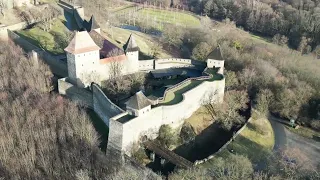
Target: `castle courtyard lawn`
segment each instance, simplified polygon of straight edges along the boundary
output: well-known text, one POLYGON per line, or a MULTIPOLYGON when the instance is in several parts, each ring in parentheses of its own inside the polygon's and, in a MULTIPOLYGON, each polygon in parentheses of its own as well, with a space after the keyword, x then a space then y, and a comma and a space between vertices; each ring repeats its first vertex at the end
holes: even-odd
POLYGON ((204 81, 193 80, 186 83, 185 83, 174 91, 169 91, 164 98, 164 102, 159 104, 160 105, 173 105, 178 103, 182 101, 183 99, 183 93, 184 93, 194 88, 203 82, 204 81))

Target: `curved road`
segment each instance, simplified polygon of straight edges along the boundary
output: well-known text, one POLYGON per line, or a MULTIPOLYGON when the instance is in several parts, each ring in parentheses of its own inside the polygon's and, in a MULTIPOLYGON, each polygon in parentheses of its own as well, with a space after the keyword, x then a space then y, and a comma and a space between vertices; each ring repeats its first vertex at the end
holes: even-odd
POLYGON ((301 150, 310 160, 312 164, 316 166, 316 167, 320 165, 320 142, 307 138, 301 136, 291 132, 285 128, 285 126, 281 123, 277 121, 281 121, 281 120, 270 115, 269 119, 271 124, 274 131, 275 139, 275 143, 274 150, 282 149, 287 148, 297 148, 301 150))

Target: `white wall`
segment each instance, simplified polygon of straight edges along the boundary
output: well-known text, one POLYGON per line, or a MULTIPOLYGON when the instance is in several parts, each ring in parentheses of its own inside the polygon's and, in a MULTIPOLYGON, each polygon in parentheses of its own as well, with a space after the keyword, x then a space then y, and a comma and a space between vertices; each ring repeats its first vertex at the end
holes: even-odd
POLYGON ((174 68, 178 68, 185 67, 198 69, 199 67, 204 68, 205 68, 206 65, 205 62, 194 61, 190 59, 182 59, 176 58, 173 58, 169 59, 159 59, 155 60, 155 69, 163 69, 174 68))
MULTIPOLYGON (((130 154, 130 150, 133 144, 139 141, 140 138, 145 135, 152 139, 156 138, 159 130, 162 125, 167 124, 173 127, 177 127, 183 124, 184 120, 189 117, 201 106, 203 99, 216 92, 215 99, 218 103, 219 102, 223 101, 225 82, 225 78, 224 80, 210 82, 206 81, 198 86, 183 94, 184 100, 177 104, 169 106, 160 106, 152 109, 147 113, 133 119, 123 124, 122 130, 122 135, 121 142, 116 142, 116 139, 109 138, 109 141, 112 141, 112 144, 118 144, 117 146, 120 147, 120 145, 122 150, 130 154)), ((110 132, 113 133, 112 131, 117 130, 112 127, 112 123, 110 123, 110 132)))
POLYGON ((219 71, 218 72, 218 73, 223 74, 224 72, 224 62, 225 61, 221 60, 208 59, 207 62, 207 66, 208 68, 212 68, 216 67, 216 68, 220 67, 219 71))
POLYGON ((144 71, 153 70, 154 68, 154 59, 150 60, 140 60, 139 63, 139 69, 140 71, 144 71))
POLYGON ((93 82, 100 84, 100 76, 98 70, 100 65, 99 62, 100 57, 99 53, 99 49, 95 51, 87 52, 86 53, 74 54, 67 53, 68 63, 68 77, 72 79, 73 81, 77 81, 77 85, 80 87, 86 87, 90 85, 93 82))
POLYGON ((127 52, 126 54, 127 58, 127 62, 125 64, 125 69, 126 73, 124 74, 130 74, 135 73, 139 71, 139 52, 137 51, 133 52, 127 52))

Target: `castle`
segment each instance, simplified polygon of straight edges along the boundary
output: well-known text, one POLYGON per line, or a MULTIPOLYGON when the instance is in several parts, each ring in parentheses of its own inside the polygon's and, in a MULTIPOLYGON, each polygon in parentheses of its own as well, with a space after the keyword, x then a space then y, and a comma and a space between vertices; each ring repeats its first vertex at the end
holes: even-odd
POLYGON ((70 80, 77 84, 78 87, 85 87, 89 86, 93 82, 99 84, 103 81, 109 79, 110 76, 112 76, 112 71, 121 71, 120 74, 125 75, 135 73, 139 71, 139 48, 136 43, 134 37, 131 35, 123 50, 119 48, 103 37, 100 33, 100 29, 95 20, 93 16, 86 27, 87 31, 76 32, 75 36, 71 41, 69 45, 65 49, 67 55, 68 71, 68 76, 70 80))
POLYGON ((186 118, 190 117, 202 104, 204 98, 213 95, 211 100, 218 103, 223 101, 225 82, 223 75, 224 61, 219 47, 214 50, 208 57, 207 62, 201 62, 188 59, 180 59, 176 58, 164 59, 139 60, 139 47, 135 40, 134 36, 130 35, 126 44, 121 49, 109 41, 101 35, 99 27, 93 16, 89 21, 84 23, 84 31, 77 32, 71 42, 65 49, 67 55, 68 77, 59 80, 59 93, 66 95, 74 90, 74 94, 79 94, 81 89, 89 87, 91 93, 85 92, 86 102, 99 116, 109 128, 109 132, 108 149, 116 149, 126 153, 130 154, 133 145, 140 141, 143 136, 149 139, 155 139, 161 126, 166 124, 175 127, 181 126, 186 118), (181 69, 185 69, 196 70, 203 73, 196 77, 190 77, 183 81, 165 90, 163 97, 152 99, 145 96, 144 92, 140 91, 126 101, 125 111, 116 105, 104 94, 99 85, 113 76, 114 71, 120 71, 122 76, 139 72, 152 73, 155 78, 176 75, 181 75, 181 69), (181 101, 170 104, 163 104, 167 94, 196 81, 200 83, 180 95, 182 96, 181 101), (215 68, 219 70, 215 73, 221 76, 221 78, 216 79, 214 74, 210 74, 210 70, 215 68))

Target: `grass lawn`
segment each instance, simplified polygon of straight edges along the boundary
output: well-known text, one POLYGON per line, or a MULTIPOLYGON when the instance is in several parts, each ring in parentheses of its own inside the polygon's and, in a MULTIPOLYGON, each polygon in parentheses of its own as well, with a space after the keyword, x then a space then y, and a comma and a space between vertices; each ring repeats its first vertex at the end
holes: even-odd
MULTIPOLYGON (((182 25, 191 27, 195 27, 200 26, 200 20, 194 16, 190 14, 172 10, 173 11, 167 10, 153 9, 149 8, 145 8, 143 9, 138 11, 140 15, 141 15, 146 18, 147 17, 151 19, 149 20, 155 20, 158 22, 173 24, 182 25)), ((156 28, 160 30, 163 28, 155 27, 156 28)))
POLYGON ((204 106, 201 106, 197 111, 192 114, 192 116, 185 120, 187 121, 184 121, 190 124, 197 135, 199 134, 210 125, 211 125, 213 121, 212 120, 212 116, 211 118, 210 114, 206 113, 206 110, 204 106))
POLYGON ((182 101, 183 100, 183 96, 182 94, 194 88, 203 82, 204 81, 192 80, 194 81, 189 81, 182 86, 176 89, 174 90, 176 91, 169 91, 164 98, 164 102, 159 104, 160 105, 173 105, 178 103, 182 101))
POLYGON ((54 20, 54 22, 50 31, 48 32, 47 32, 36 26, 30 29, 18 31, 17 33, 24 38, 34 45, 35 45, 42 48, 51 53, 55 54, 59 54, 64 53, 64 49, 67 45, 66 41, 62 43, 62 41, 65 36, 66 28, 61 19, 57 18, 59 19, 54 20))
MULTIPOLYGON (((131 33, 132 34, 133 34, 138 45, 140 49, 141 53, 145 54, 143 55, 148 55, 152 54, 151 48, 153 44, 158 42, 158 40, 151 36, 143 33, 131 30, 124 29, 116 27, 110 27, 112 28, 105 29, 103 30, 105 35, 104 35, 108 40, 116 45, 121 48, 123 47, 123 46, 127 41, 131 33)), ((172 57, 169 53, 164 50, 161 50, 160 53, 159 57, 163 58, 167 58, 172 57)))
POLYGON ((320 132, 314 130, 309 128, 300 126, 298 129, 295 129, 287 125, 285 127, 292 132, 300 135, 307 138, 313 139, 320 142, 320 132))
POLYGON ((87 109, 87 114, 89 115, 90 119, 91 120, 94 127, 98 133, 100 137, 99 139, 100 141, 100 147, 102 151, 105 151, 107 147, 108 137, 109 129, 105 123, 103 121, 93 110, 89 109, 87 109))
POLYGON ((251 38, 254 40, 256 40, 262 43, 266 44, 270 44, 271 42, 271 40, 267 38, 255 35, 250 33, 251 38))
POLYGON ((274 134, 270 122, 266 119, 260 119, 258 120, 252 120, 244 130, 237 136, 233 142, 229 144, 229 146, 218 154, 217 153, 217 157, 225 157, 231 154, 229 150, 232 149, 234 150, 234 153, 239 154, 246 156, 250 159, 253 164, 256 164, 265 160, 272 151, 275 141, 274 134), (259 128, 260 129, 264 129, 264 133, 260 132, 259 128))

